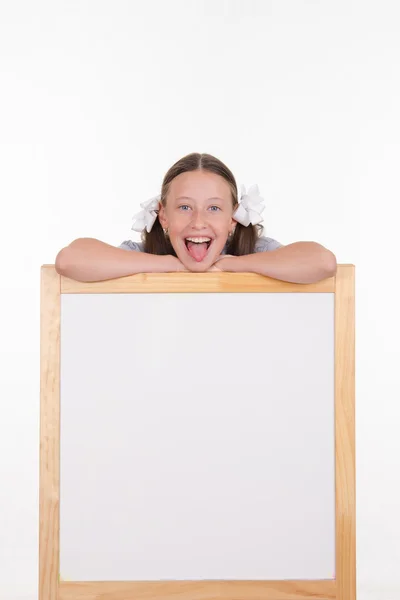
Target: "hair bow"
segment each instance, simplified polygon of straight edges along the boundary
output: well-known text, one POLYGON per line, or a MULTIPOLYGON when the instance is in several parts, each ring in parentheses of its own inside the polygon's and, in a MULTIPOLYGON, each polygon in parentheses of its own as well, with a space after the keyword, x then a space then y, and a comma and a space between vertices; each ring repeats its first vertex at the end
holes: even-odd
POLYGON ((161 199, 161 195, 158 195, 140 204, 143 210, 133 216, 132 218, 134 222, 131 228, 133 230, 140 232, 146 229, 149 234, 157 217, 159 207, 159 203, 161 199))
POLYGON ((241 186, 241 195, 239 204, 237 209, 233 215, 234 219, 246 227, 250 224, 254 225, 258 224, 264 220, 261 214, 265 208, 263 200, 259 193, 259 189, 257 184, 252 184, 247 192, 244 185, 241 186))

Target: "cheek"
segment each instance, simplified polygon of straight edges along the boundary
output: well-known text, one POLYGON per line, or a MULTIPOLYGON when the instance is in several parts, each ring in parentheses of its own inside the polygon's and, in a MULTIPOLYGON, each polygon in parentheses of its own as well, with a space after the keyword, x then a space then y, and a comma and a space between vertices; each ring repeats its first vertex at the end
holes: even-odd
POLYGON ((174 232, 178 234, 187 226, 189 219, 188 213, 183 212, 179 213, 174 212, 169 216, 168 220, 169 226, 169 230, 174 232))
POLYGON ((224 233, 228 234, 229 232, 230 227, 232 223, 232 219, 231 216, 230 216, 225 213, 224 215, 220 217, 217 224, 218 230, 222 233, 220 234, 224 233))
POLYGON ((182 261, 187 259, 187 252, 184 240, 183 240, 181 235, 179 235, 179 232, 169 230, 169 238, 172 246, 176 253, 178 258, 182 261))
POLYGON ((219 223, 215 230, 218 235, 218 237, 227 239, 229 234, 231 222, 229 221, 224 220, 223 222, 219 223))
POLYGON ((214 241, 213 246, 211 249, 213 256, 216 256, 220 254, 224 248, 227 240, 227 236, 223 236, 221 235, 214 241))

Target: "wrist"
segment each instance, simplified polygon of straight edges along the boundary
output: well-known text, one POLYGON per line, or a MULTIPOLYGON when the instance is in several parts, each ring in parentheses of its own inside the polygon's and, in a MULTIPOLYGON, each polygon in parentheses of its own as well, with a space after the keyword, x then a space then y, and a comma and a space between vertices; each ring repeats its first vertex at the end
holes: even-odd
POLYGON ((175 261, 176 259, 171 255, 163 255, 149 254, 145 253, 142 255, 144 263, 140 268, 138 272, 149 273, 165 273, 175 271, 177 270, 177 265, 175 261))
POLYGON ((220 259, 216 264, 222 271, 227 272, 240 272, 240 266, 241 268, 240 260, 241 256, 228 256, 230 257, 225 257, 220 259))
POLYGON ((162 268, 163 272, 181 272, 186 271, 186 269, 179 259, 176 257, 172 255, 163 255, 159 257, 163 259, 162 268))

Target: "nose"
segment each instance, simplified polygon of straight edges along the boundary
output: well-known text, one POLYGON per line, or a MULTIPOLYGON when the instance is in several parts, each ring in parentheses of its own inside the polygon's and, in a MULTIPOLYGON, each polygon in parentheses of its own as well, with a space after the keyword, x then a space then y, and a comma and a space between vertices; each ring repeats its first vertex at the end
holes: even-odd
POLYGON ((201 210, 196 210, 193 212, 193 216, 191 225, 193 229, 202 229, 206 227, 206 221, 205 216, 201 210))

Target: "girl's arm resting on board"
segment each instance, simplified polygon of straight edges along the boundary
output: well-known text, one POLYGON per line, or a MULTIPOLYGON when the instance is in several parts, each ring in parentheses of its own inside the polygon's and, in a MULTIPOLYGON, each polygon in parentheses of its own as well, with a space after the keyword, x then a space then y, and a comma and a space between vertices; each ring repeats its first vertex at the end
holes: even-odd
POLYGON ((186 271, 180 260, 171 255, 155 255, 142 252, 133 252, 113 246, 93 238, 78 238, 59 252, 56 257, 55 266, 57 273, 77 281, 88 282, 99 281, 117 278, 139 273, 186 271))
POLYGON ((337 268, 336 257, 331 251, 316 242, 300 241, 276 249, 271 251, 259 252, 250 255, 221 257, 214 265, 223 271, 234 272, 252 272, 284 281, 303 284, 316 282, 335 275, 337 268))

